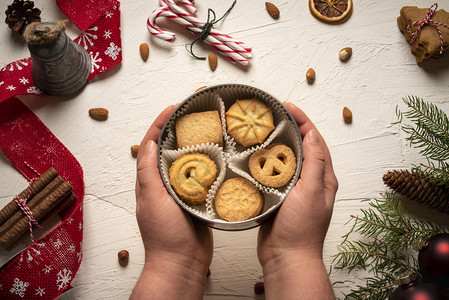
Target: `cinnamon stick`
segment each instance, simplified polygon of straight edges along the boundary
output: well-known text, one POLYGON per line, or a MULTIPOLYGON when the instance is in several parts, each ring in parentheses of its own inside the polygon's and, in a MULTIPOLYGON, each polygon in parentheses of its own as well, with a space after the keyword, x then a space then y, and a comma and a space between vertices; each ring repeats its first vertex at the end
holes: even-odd
MULTIPOLYGON (((34 208, 39 204, 60 186, 65 180, 59 175, 55 178, 44 188, 35 196, 28 200, 27 205, 32 212, 34 218, 34 208)), ((9 219, 0 226, 0 238, 20 221, 19 220, 23 218, 27 218, 23 211, 19 208, 9 219)), ((17 203, 14 204, 18 207, 17 203)))
MULTIPOLYGON (((49 194, 40 201, 36 201, 32 209, 33 217, 38 221, 56 205, 63 199, 73 192, 73 188, 71 184, 67 182, 63 181, 60 185, 59 183, 56 188, 52 190, 50 194, 49 194)), ((20 219, 1 236, 0 241, 5 248, 9 248, 15 241, 29 229, 29 224, 27 216, 23 215, 20 219)), ((30 202, 39 196, 40 192, 37 196, 30 200, 30 202)), ((47 186, 44 190, 48 188, 47 186)))
MULTIPOLYGON (((58 176, 58 172, 51 166, 47 171, 42 174, 39 178, 32 182, 30 187, 28 187, 21 192, 18 197, 22 199, 27 199, 28 196, 28 201, 37 194, 44 189, 45 185, 46 186, 58 176)), ((16 200, 11 200, 0 212, 0 225, 4 224, 4 223, 20 209, 15 201, 16 200)))

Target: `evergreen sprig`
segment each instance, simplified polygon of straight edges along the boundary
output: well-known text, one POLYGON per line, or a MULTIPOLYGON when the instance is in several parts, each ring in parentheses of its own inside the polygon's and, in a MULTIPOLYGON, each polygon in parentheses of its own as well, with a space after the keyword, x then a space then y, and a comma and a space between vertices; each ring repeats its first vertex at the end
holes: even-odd
MULTIPOLYGON (((395 282, 396 278, 405 273, 410 271, 418 274, 417 253, 412 251, 414 242, 420 239, 427 239, 435 234, 448 231, 448 229, 434 223, 414 218, 405 215, 403 204, 396 194, 387 192, 379 199, 368 199, 364 201, 370 201, 368 209, 361 209, 361 217, 352 215, 348 223, 354 222, 348 233, 343 236, 343 242, 338 246, 339 252, 332 258, 335 268, 346 269, 349 273, 355 269, 364 269, 368 271, 370 277, 365 278, 365 285, 358 285, 347 294, 343 294, 346 300, 361 299, 386 299, 396 287, 395 282), (350 241, 349 236, 356 232, 360 238, 355 241, 350 241)), ((420 149, 420 153, 426 157, 428 163, 415 166, 414 170, 432 182, 449 187, 449 120, 446 114, 435 105, 414 96, 408 96, 402 99, 408 107, 408 111, 402 112, 396 107, 396 114, 402 130, 408 134, 407 140, 411 146, 420 149), (409 120, 406 124, 405 119, 409 120)))
POLYGON ((403 99, 404 103, 408 105, 409 110, 402 112, 396 106, 396 114, 398 118, 398 123, 402 123, 402 130, 409 135, 406 140, 410 142, 410 146, 420 148, 420 153, 427 158, 429 164, 423 164, 415 166, 414 170, 419 172, 434 183, 441 185, 449 186, 449 119, 445 112, 440 109, 435 105, 415 96, 408 96, 403 99), (403 123, 404 117, 410 121, 412 125, 403 123))
POLYGON ((418 272, 416 255, 410 252, 414 242, 419 238, 427 239, 431 236, 444 231, 444 227, 433 223, 413 218, 404 214, 404 206, 396 194, 385 192, 380 199, 368 199, 363 201, 369 201, 369 209, 361 209, 362 217, 351 215, 349 222, 353 222, 351 229, 343 238, 343 242, 338 246, 339 252, 333 259, 333 263, 337 269, 346 269, 350 272, 357 268, 366 269, 373 277, 365 278, 365 286, 359 285, 348 294, 344 295, 346 299, 383 299, 393 290, 395 278, 407 271, 418 272), (352 233, 358 233, 362 238, 356 241, 350 241, 349 238, 352 233))

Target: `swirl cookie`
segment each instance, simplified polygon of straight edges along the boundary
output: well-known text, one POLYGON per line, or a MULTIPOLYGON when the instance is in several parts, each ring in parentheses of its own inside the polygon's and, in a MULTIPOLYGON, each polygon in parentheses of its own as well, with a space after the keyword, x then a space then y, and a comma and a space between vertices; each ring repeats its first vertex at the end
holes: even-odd
POLYGON ((229 109, 226 113, 227 133, 239 143, 245 147, 249 147, 256 144, 264 142, 269 134, 274 128, 272 110, 261 101, 254 99, 237 100, 229 109))
POLYGON ((223 146, 223 134, 221 120, 218 111, 204 111, 206 112, 192 113, 177 118, 175 127, 177 142, 179 148, 209 143, 214 143, 223 146))
POLYGON ((217 168, 214 161, 210 159, 207 155, 198 153, 189 153, 178 157, 172 164, 169 171, 170 184, 181 199, 185 201, 187 204, 194 205, 199 205, 204 204, 210 187, 216 179, 217 172, 217 168))
POLYGON ((296 164, 296 160, 295 155, 292 149, 282 144, 274 144, 264 149, 260 149, 252 154, 249 160, 248 166, 252 177, 265 186, 276 188, 284 185, 289 182, 295 172, 296 164))
POLYGON ((256 217, 262 211, 264 204, 264 200, 260 192, 255 185, 248 180, 240 177, 236 178, 232 178, 225 181, 220 187, 215 198, 215 208, 220 217, 229 222, 235 222, 242 221, 256 217))

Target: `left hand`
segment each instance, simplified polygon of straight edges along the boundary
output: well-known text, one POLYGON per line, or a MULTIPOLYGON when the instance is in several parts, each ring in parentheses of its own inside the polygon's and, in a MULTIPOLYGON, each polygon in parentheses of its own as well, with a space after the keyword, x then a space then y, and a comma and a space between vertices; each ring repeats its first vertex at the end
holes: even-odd
POLYGON ((157 142, 163 125, 176 107, 172 105, 163 111, 156 119, 149 129, 141 143, 137 159, 136 204, 136 214, 145 250, 145 263, 153 264, 161 261, 169 261, 183 267, 192 268, 206 276, 207 271, 212 259, 213 248, 212 230, 203 224, 199 224, 186 213, 182 209, 168 193, 161 178, 158 167, 157 142))

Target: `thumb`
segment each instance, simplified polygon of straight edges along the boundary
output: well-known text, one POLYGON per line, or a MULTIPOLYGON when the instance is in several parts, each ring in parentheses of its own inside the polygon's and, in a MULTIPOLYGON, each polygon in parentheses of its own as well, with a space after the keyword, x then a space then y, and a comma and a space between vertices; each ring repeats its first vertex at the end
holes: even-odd
POLYGON ((145 193, 145 191, 156 191, 165 189, 161 178, 159 172, 157 156, 157 144, 152 140, 148 140, 139 150, 137 162, 137 180, 139 188, 142 193, 145 193))
POLYGON ((316 129, 311 129, 306 135, 303 142, 303 163, 300 181, 299 183, 304 186, 301 187, 311 193, 319 192, 323 188, 324 184, 325 160, 325 155, 322 146, 321 136, 316 129))

